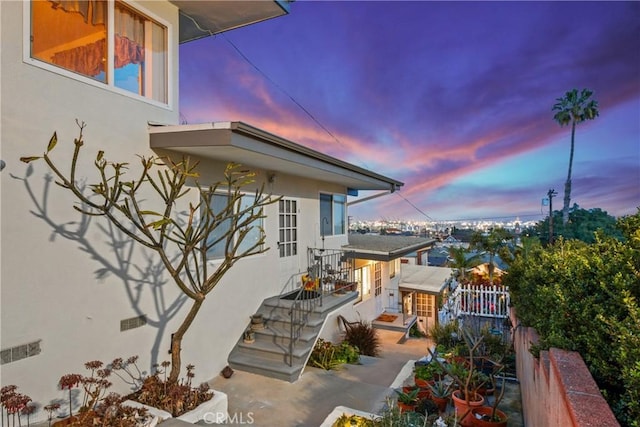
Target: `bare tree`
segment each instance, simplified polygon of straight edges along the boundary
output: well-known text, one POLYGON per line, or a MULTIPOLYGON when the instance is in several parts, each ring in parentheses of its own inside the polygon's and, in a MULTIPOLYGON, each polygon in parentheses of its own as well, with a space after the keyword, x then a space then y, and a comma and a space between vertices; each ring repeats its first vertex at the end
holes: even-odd
POLYGON ((21 157, 22 161, 28 163, 42 158, 56 178, 56 183, 73 194, 80 204, 72 206, 85 215, 103 217, 137 243, 155 252, 180 291, 191 300, 191 307, 171 339, 171 370, 168 381, 178 381, 181 367, 181 342, 208 295, 220 281, 227 271, 240 259, 267 251, 264 231, 258 223, 264 217, 263 208, 279 200, 265 194, 263 185, 249 197, 244 195, 244 188, 254 182, 254 173, 241 169, 239 164, 227 164, 223 180, 204 187, 198 181, 197 162, 191 162, 188 157, 177 163, 166 157, 140 157, 141 171, 136 178, 129 180, 126 176, 129 164, 108 162, 102 150, 98 152, 94 163, 99 175, 97 182, 88 185, 93 194, 88 195, 82 190, 86 186, 77 182, 77 171, 80 152, 84 144, 82 123, 80 127, 68 173, 61 171, 50 155, 58 140, 55 131, 49 142, 45 153, 41 156, 21 157), (223 256, 214 268, 207 261, 210 250, 223 246, 223 256), (215 194, 225 196, 226 205, 215 209, 211 206, 215 194), (196 204, 192 201, 180 203, 191 190, 199 192, 196 204), (252 241, 256 229, 259 235, 252 241))

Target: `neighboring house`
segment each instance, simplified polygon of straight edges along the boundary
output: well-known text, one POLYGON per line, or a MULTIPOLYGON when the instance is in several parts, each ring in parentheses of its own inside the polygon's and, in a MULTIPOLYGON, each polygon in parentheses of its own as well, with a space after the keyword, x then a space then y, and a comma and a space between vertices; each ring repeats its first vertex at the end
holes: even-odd
POLYGON ((448 247, 451 246, 458 247, 462 245, 463 243, 459 240, 457 239, 453 236, 449 235, 441 242, 442 246, 448 247))
MULTIPOLYGON (((148 371, 153 364, 168 360, 169 338, 185 314, 185 299, 151 253, 137 246, 100 218, 83 216, 73 209, 74 197, 56 186, 42 161, 26 166, 18 158, 41 153, 55 130, 60 140, 53 156, 61 163, 69 161, 79 129, 75 119, 85 123, 83 156, 76 177, 95 179, 92 163, 98 150, 104 150, 110 160, 131 163, 132 174, 136 169, 136 155, 192 156, 200 160, 201 182, 218 181, 227 162, 236 161, 258 172, 255 187, 265 184, 267 190, 283 200, 266 208, 263 224, 268 252, 239 261, 211 293, 183 342, 182 363, 196 365, 194 382, 209 380, 229 363, 242 364, 235 356, 251 314, 265 309, 269 297, 280 301, 301 285, 301 276, 319 273, 318 260, 335 250, 344 275, 352 282, 358 273, 363 284, 366 270, 340 250, 350 242, 347 232, 347 195, 355 196, 359 190, 397 191, 403 183, 307 148, 241 122, 180 125, 178 106, 178 44, 287 13, 288 4, 276 1, 246 2, 193 1, 115 2, 85 1, 67 2, 43 0, 34 2, 0 2, 1 77, 1 158, 5 166, 1 173, 1 339, 2 385, 15 384, 42 406, 65 397, 56 385, 61 375, 84 372, 84 362, 139 355, 139 366, 148 371)), ((369 296, 352 291, 343 296, 323 300, 323 315, 352 301, 374 316, 379 308, 368 301, 369 296)), ((301 341, 307 337, 287 330, 280 339, 301 341)), ((291 312, 299 312, 298 302, 284 302, 291 312)), ((295 379, 302 368, 291 369, 286 379, 295 379)), ((335 274, 335 268, 322 270, 323 285, 329 272, 335 274)), ((127 391, 115 381, 114 391, 127 391)), ((312 344, 318 336, 317 331, 308 338, 312 344)), ((280 345, 278 351, 288 352, 288 345, 280 345)), ((42 409, 32 420, 43 419, 42 409)), ((306 353, 300 351, 301 364, 306 353)))
POLYGON ((437 246, 430 249, 427 254, 427 265, 434 266, 442 267, 446 266, 448 262, 450 257, 448 247, 437 246))
MULTIPOLYGON (((355 265, 358 279, 359 299, 351 306, 342 307, 334 316, 341 315, 350 321, 362 320, 371 321, 375 327, 406 332, 417 322, 418 328, 425 332, 437 322, 437 312, 438 302, 451 278, 451 269, 402 262, 409 256, 424 252, 434 244, 434 239, 405 236, 390 236, 350 234, 348 245, 343 246, 343 250, 355 259, 355 265)), ((330 328, 321 335, 330 340, 337 340, 336 331, 330 328)))

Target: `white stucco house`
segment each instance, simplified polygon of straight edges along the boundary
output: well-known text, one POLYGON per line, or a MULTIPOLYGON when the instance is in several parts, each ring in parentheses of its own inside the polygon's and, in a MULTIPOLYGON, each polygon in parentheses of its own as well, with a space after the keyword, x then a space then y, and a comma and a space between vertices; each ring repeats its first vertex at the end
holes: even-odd
MULTIPOLYGON (((289 13, 289 3, 280 1, 240 2, 198 1, 0 1, 0 89, 2 94, 0 108, 0 186, 1 386, 14 384, 41 406, 65 397, 56 385, 63 374, 84 372, 84 362, 139 355, 139 365, 148 370, 154 364, 168 359, 170 336, 186 313, 185 299, 150 253, 132 243, 99 218, 86 217, 73 209, 74 197, 56 186, 43 163, 23 164, 18 158, 43 152, 54 130, 60 139, 55 155, 61 163, 70 157, 79 130, 75 120, 83 122, 86 158, 76 175, 80 181, 92 173, 93 155, 102 149, 111 160, 134 163, 137 155, 190 156, 200 161, 201 180, 220 181, 225 165, 233 160, 257 172, 257 180, 249 190, 264 184, 268 192, 283 199, 266 208, 263 226, 269 251, 239 261, 211 293, 183 341, 182 362, 195 365, 196 382, 208 381, 228 365, 293 381, 300 375, 309 352, 318 336, 335 336, 338 325, 331 321, 338 314, 372 320, 385 311, 402 313, 399 256, 430 244, 416 240, 380 257, 349 238, 347 222, 347 196, 356 197, 359 190, 397 191, 404 183, 310 149, 240 121, 181 125, 178 108, 178 44, 289 13), (242 338, 252 314, 263 313, 267 326, 252 345, 244 344, 242 338), (306 281, 311 281, 314 298, 299 298, 306 281), (296 315, 306 318, 305 330, 292 328, 296 315)), ((127 391, 123 385, 114 384, 114 391, 127 391)), ((32 420, 45 419, 41 409, 32 420)))

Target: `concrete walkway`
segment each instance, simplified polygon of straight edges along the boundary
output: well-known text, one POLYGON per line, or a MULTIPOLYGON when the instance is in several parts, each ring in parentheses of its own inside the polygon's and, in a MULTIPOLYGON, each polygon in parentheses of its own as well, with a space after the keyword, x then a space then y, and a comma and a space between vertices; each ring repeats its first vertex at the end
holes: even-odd
MULTIPOLYGON (((408 361, 418 359, 426 355, 430 340, 414 338, 403 340, 403 334, 398 332, 379 330, 379 336, 382 344, 380 357, 361 357, 361 365, 343 365, 342 369, 335 371, 327 371, 316 368, 307 367, 299 380, 294 383, 268 378, 246 372, 236 371, 229 380, 220 376, 210 381, 211 388, 228 394, 228 410, 230 418, 226 425, 253 425, 263 427, 319 427, 336 406, 343 406, 361 411, 377 413, 384 407, 387 396, 395 395, 390 387, 402 385, 400 380, 411 375, 410 367, 406 367, 408 361), (399 376, 404 367, 405 371, 399 376)), ((521 416, 518 411, 519 387, 516 383, 508 388, 508 393, 515 402, 511 402, 516 408, 514 415, 510 415, 510 425, 521 426, 521 416)))
POLYGON ((294 383, 290 383, 236 370, 231 378, 217 377, 210 382, 211 388, 228 394, 230 425, 242 425, 242 421, 247 425, 250 417, 253 421, 253 425, 268 427, 315 427, 320 425, 336 406, 343 406, 369 412, 378 412, 385 403, 385 397, 393 393, 389 388, 408 360, 415 360, 427 354, 427 347, 432 343, 426 339, 409 339, 402 342, 403 333, 388 331, 379 331, 379 336, 382 344, 380 358, 361 357, 361 365, 343 365, 342 369, 335 371, 327 371, 316 368, 307 367, 299 380, 294 383))

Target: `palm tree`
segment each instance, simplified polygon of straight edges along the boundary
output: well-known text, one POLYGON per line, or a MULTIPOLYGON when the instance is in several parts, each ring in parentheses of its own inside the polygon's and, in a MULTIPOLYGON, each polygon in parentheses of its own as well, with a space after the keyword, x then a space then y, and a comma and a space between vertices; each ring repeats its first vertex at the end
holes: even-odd
POLYGON ((457 270, 457 280, 462 284, 466 278, 466 271, 471 268, 475 267, 480 262, 477 255, 473 255, 463 247, 455 247, 453 246, 449 248, 449 255, 448 266, 457 270))
POLYGON ((503 228, 495 228, 488 233, 484 233, 480 231, 475 232, 472 236, 471 241, 471 247, 474 249, 485 252, 489 255, 489 264, 488 266, 490 283, 493 285, 494 262, 495 257, 507 243, 507 241, 512 239, 513 237, 509 231, 503 228))
POLYGON ((584 88, 579 94, 577 88, 567 92, 564 97, 556 99, 556 103, 553 106, 552 111, 557 111, 554 115, 554 120, 562 126, 567 125, 571 123, 572 128, 571 133, 571 145, 567 181, 566 179, 565 186, 563 212, 563 223, 566 224, 568 220, 570 202, 571 184, 572 165, 574 152, 575 130, 577 124, 587 120, 592 120, 599 116, 598 102, 590 98, 594 92, 584 88))

